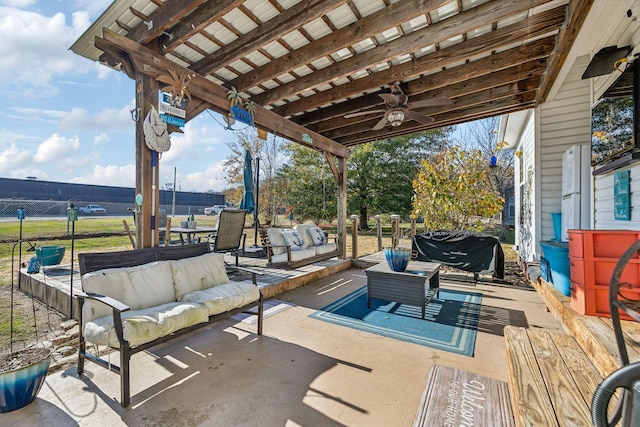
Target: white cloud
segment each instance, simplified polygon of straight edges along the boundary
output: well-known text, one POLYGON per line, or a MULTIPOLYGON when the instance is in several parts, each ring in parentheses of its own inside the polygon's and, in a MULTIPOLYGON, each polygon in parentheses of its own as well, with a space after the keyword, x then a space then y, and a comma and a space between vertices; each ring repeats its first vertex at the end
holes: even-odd
POLYGON ((65 160, 72 157, 74 151, 78 150, 80 146, 80 142, 78 137, 66 138, 55 133, 53 135, 39 145, 37 150, 33 157, 33 161, 40 163, 51 163, 61 160, 65 160))
POLYGON ((9 4, 16 7, 0 7, 0 37, 3 41, 0 45, 0 86, 10 96, 25 99, 40 98, 57 94, 58 90, 52 83, 53 77, 88 71, 96 65, 67 50, 90 24, 88 12, 76 12, 72 14, 71 25, 67 25, 64 13, 57 13, 50 17, 37 13, 14 8, 28 6, 29 0, 3 0, 3 4, 9 4))
POLYGON ((134 164, 120 166, 112 165, 101 166, 103 165, 94 165, 92 173, 71 179, 70 182, 78 183, 128 187, 135 187, 135 166, 134 164))
POLYGON ((31 154, 28 150, 20 149, 16 146, 15 142, 11 142, 8 147, 3 147, 2 151, 0 151, 0 176, 19 177, 24 177, 24 171, 31 167, 31 154))
POLYGON ((202 157, 203 153, 211 146, 219 146, 224 143, 220 137, 220 130, 205 126, 199 126, 197 118, 184 125, 183 134, 175 133, 171 134, 171 149, 163 154, 162 160, 170 163, 186 159, 195 160, 202 157))
POLYGON ((3 5, 11 7, 24 8, 32 5, 36 3, 38 1, 36 0, 0 0, 0 5, 3 5))
POLYGON ((110 141, 110 138, 108 134, 103 132, 94 137, 94 144, 99 144, 110 141))
MULTIPOLYGON (((180 168, 177 169, 176 186, 179 191, 205 192, 210 190, 217 191, 221 191, 227 187, 222 167, 222 162, 211 163, 204 171, 182 174, 180 172, 180 168)), ((165 183, 173 183, 173 167, 170 168, 166 167, 160 169, 160 182, 162 186, 165 183)))
POLYGON ((133 101, 128 105, 120 109, 112 108, 106 108, 92 115, 87 110, 77 107, 72 109, 60 122, 60 128, 64 130, 89 130, 94 131, 117 130, 122 131, 135 132, 135 124, 131 117, 130 109, 133 109, 133 101))

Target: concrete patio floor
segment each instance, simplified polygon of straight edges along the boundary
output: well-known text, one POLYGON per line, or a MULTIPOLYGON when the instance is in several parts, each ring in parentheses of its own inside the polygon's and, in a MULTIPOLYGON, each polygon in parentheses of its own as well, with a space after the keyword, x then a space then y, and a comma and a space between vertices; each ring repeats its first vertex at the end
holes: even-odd
POLYGON ((78 378, 74 367, 48 375, 36 401, 22 409, 0 416, 0 425, 37 426, 299 426, 412 426, 430 369, 436 363, 507 381, 507 363, 502 329, 506 325, 562 330, 534 290, 483 283, 476 284, 441 279, 441 287, 482 293, 483 297, 474 356, 468 357, 396 340, 309 318, 311 313, 366 284, 364 271, 351 268, 275 297, 295 306, 265 319, 263 337, 255 334, 256 326, 229 318, 134 356, 132 362, 131 407, 120 407, 119 377, 92 363, 86 364, 86 374, 78 378))

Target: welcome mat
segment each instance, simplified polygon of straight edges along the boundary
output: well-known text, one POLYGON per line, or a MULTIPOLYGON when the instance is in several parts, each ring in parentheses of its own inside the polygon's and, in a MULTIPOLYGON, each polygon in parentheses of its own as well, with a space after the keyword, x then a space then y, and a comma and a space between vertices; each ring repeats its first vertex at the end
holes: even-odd
POLYGON ((510 427, 515 425, 508 386, 506 382, 493 379, 476 374, 445 366, 435 365, 431 369, 413 427, 438 426, 510 427))
MULTIPOLYGON (((280 300, 268 300, 263 302, 263 319, 274 315, 280 312, 288 309, 295 306, 294 304, 285 302, 280 300)), ((247 313, 238 313, 231 316, 234 320, 241 321, 248 324, 253 324, 257 323, 258 316, 253 314, 247 313)))
POLYGON ((420 307, 375 299, 371 299, 371 309, 367 308, 367 288, 363 287, 313 313, 309 317, 344 326, 396 339, 469 356, 473 356, 482 294, 440 288, 439 297, 431 300, 427 306, 425 318, 423 320, 420 307))

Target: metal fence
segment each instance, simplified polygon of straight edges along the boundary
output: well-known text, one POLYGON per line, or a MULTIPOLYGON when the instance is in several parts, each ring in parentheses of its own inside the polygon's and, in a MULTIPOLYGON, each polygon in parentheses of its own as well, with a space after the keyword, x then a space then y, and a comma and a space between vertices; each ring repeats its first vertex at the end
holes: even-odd
MULTIPOLYGON (((13 219, 17 220, 17 212, 19 208, 25 209, 27 217, 66 217, 68 209, 72 203, 78 208, 92 204, 98 204, 106 210, 106 215, 111 216, 116 216, 131 215, 130 209, 134 209, 134 204, 109 202, 96 202, 95 200, 86 202, 80 201, 66 201, 11 199, 0 199, 0 220, 9 220, 13 219)), ((175 215, 203 214, 204 206, 175 205, 175 215)), ((160 209, 165 211, 165 213, 171 215, 172 211, 172 205, 167 205, 161 204, 160 209)))

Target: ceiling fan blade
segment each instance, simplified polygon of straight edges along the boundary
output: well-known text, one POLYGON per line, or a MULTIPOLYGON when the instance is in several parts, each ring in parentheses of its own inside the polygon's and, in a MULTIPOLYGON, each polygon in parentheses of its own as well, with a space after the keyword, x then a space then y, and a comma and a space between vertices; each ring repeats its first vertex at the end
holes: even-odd
POLYGON ((392 107, 399 106, 398 100, 395 94, 391 93, 380 93, 379 96, 384 100, 386 104, 392 107))
POLYGON ((374 130, 380 130, 384 128, 388 121, 387 118, 387 114, 385 114, 383 118, 371 129, 374 130))
POLYGON ((450 98, 443 96, 437 97, 429 99, 412 102, 407 105, 408 108, 419 108, 431 106, 439 106, 450 105, 452 101, 450 98))
POLYGON ((408 100, 408 96, 403 93, 399 93, 395 94, 397 104, 401 106, 407 104, 408 100))
POLYGON ((425 125, 430 124, 435 121, 435 119, 431 117, 415 111, 409 110, 405 113, 407 117, 420 123, 425 125))
POLYGON ((354 113, 347 114, 343 117, 346 118, 350 118, 365 115, 382 112, 384 112, 387 110, 383 109, 378 109, 376 110, 372 110, 362 111, 354 113))

